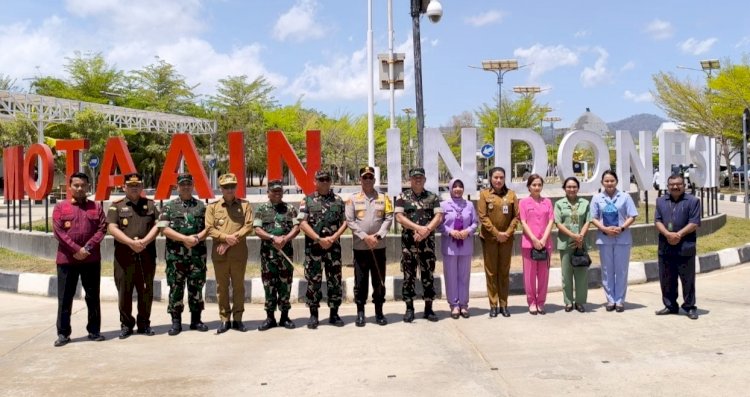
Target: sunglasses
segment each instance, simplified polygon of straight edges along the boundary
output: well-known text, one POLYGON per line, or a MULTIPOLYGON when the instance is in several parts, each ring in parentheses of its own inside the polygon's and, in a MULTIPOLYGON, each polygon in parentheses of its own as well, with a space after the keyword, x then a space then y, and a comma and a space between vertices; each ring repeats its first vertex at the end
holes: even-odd
POLYGON ((360 177, 364 180, 371 180, 375 178, 373 177, 375 176, 371 175, 368 174, 360 177))
POLYGON ((331 182, 331 178, 323 177, 325 178, 318 178, 317 180, 320 182, 331 182))

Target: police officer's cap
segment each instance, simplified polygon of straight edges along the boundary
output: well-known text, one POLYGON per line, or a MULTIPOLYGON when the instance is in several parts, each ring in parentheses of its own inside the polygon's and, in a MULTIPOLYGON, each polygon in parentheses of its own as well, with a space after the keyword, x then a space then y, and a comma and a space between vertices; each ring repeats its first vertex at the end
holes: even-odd
POLYGON ((224 186, 237 185, 237 179, 234 173, 227 173, 222 175, 219 179, 219 184, 220 186, 224 186))
POLYGON ((282 180, 272 180, 268 182, 268 189, 269 191, 278 190, 283 190, 284 185, 282 180))
POLYGON ((363 176, 369 174, 374 176, 375 174, 375 170, 373 167, 369 166, 366 166, 359 169, 360 176, 363 176))
POLYGON ((418 167, 416 168, 412 168, 409 172, 409 176, 412 177, 421 176, 425 176, 425 172, 424 168, 418 167))
POLYGON ((191 174, 185 173, 183 173, 177 176, 177 183, 180 184, 193 184, 193 178, 191 174))
POLYGON ((129 173, 124 176, 126 186, 127 185, 137 185, 142 183, 143 181, 142 175, 139 173, 135 172, 133 173, 129 173))

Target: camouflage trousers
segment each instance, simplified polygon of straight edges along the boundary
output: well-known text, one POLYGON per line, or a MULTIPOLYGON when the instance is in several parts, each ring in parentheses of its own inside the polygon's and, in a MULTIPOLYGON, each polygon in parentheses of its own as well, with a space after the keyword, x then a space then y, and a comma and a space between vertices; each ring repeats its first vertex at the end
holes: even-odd
POLYGON ((170 290, 169 294, 168 313, 180 314, 184 311, 183 297, 185 292, 185 286, 187 283, 188 297, 188 304, 191 312, 198 312, 204 310, 204 302, 202 292, 203 287, 206 281, 206 261, 199 258, 189 258, 173 260, 167 260, 166 271, 167 280, 170 290))
MULTIPOLYGON (((263 283, 265 295, 265 311, 275 311, 277 307, 282 311, 287 311, 291 309, 290 299, 291 287, 293 279, 293 265, 288 262, 277 252, 275 248, 265 249, 261 246, 261 279, 263 283)), ((289 243, 284 249, 284 253, 291 257, 293 253, 289 243)))
POLYGON ((424 291, 423 295, 424 301, 431 301, 435 298, 434 279, 433 273, 435 268, 436 259, 434 247, 434 239, 430 239, 417 243, 412 241, 411 244, 402 244, 401 270, 403 274, 402 294, 404 302, 411 303, 416 295, 415 286, 415 282, 417 274, 417 270, 419 270, 421 281, 424 291))
POLYGON ((341 247, 338 241, 326 250, 316 243, 308 243, 305 247, 305 261, 304 265, 305 277, 307 282, 306 299, 307 305, 312 308, 319 308, 322 297, 321 287, 322 283, 322 272, 325 270, 327 285, 327 298, 328 306, 332 308, 338 308, 342 301, 342 280, 341 247))

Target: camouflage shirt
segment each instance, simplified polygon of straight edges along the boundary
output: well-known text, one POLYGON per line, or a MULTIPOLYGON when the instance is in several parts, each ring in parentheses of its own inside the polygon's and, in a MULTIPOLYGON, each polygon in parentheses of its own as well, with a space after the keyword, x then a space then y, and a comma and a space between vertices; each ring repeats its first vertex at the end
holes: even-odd
POLYGON ((346 220, 345 215, 345 205, 341 197, 335 194, 331 190, 327 195, 322 195, 316 191, 304 198, 300 205, 300 212, 298 216, 299 221, 306 220, 311 227, 319 236, 324 237, 332 236, 346 220))
MULTIPOLYGON (((293 206, 283 202, 274 205, 270 201, 260 205, 256 210, 253 225, 255 227, 260 227, 268 233, 274 236, 282 236, 288 234, 295 225, 299 224, 298 216, 298 212, 293 206)), ((266 245, 270 247, 273 245, 272 240, 262 240, 262 246, 266 245)))
MULTIPOLYGON (((191 197, 189 200, 183 200, 179 197, 166 203, 162 209, 159 220, 159 227, 168 227, 181 234, 189 236, 200 233, 205 227, 205 212, 206 208, 203 202, 191 197)), ((203 256, 206 252, 206 242, 202 241, 192 248, 192 251, 181 243, 168 238, 166 240, 166 249, 168 254, 183 255, 195 254, 203 256)))
MULTIPOLYGON (((395 203, 395 213, 402 213, 411 221, 419 225, 424 226, 428 225, 432 220, 436 213, 442 213, 443 211, 440 205, 440 199, 438 195, 426 190, 417 195, 412 189, 407 189, 398 196, 395 203)), ((413 231, 409 229, 403 228, 402 238, 413 239, 413 231)), ((429 238, 433 240, 434 236, 433 232, 429 238)))

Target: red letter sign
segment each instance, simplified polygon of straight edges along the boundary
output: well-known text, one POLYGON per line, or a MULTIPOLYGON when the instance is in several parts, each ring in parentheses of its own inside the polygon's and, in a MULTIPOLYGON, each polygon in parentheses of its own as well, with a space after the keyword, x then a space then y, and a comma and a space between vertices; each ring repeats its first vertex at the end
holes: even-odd
POLYGON ((242 198, 246 198, 245 177, 244 134, 242 131, 230 131, 227 137, 229 153, 229 172, 234 173, 237 178, 236 197, 242 198))
POLYGON ((282 179, 283 175, 282 161, 286 162, 290 170, 296 179, 299 185, 305 194, 310 194, 315 190, 314 179, 314 174, 320 169, 321 161, 321 150, 320 131, 315 130, 311 131, 307 131, 306 141, 307 157, 307 163, 305 168, 295 153, 282 131, 269 131, 267 134, 268 150, 267 156, 268 180, 282 179))
POLYGON ((19 145, 10 147, 4 149, 3 153, 4 177, 4 190, 5 200, 22 200, 24 196, 23 177, 23 147, 19 145))
MULTIPOLYGON (((89 140, 85 139, 73 139, 69 140, 57 140, 55 146, 55 147, 58 152, 62 151, 66 152, 66 175, 65 182, 69 181, 70 177, 73 173, 79 172, 80 168, 80 155, 82 150, 88 150, 90 146, 89 140)), ((69 187, 66 190, 68 199, 72 198, 72 192, 69 187)))
POLYGON ((30 146, 29 150, 24 160, 24 165, 23 174, 25 177, 25 188, 30 200, 42 200, 51 192, 53 184, 54 172, 54 157, 50 148, 45 144, 36 143, 30 146), (34 180, 34 170, 33 165, 36 161, 37 156, 40 158, 41 169, 37 170, 38 178, 38 185, 34 180))
POLYGON ((123 137, 110 137, 107 142, 104 153, 102 167, 98 182, 95 200, 100 201, 109 199, 111 189, 116 186, 120 186, 124 184, 124 175, 129 173, 136 172, 135 166, 127 148, 127 143, 123 137), (119 168, 120 174, 112 175, 119 168))
POLYGON ((201 199, 206 199, 214 197, 212 189, 210 187, 203 165, 199 157, 197 149, 191 136, 186 133, 173 134, 171 145, 167 154, 160 178, 154 196, 154 200, 162 200, 169 199, 172 187, 177 185, 177 178, 180 162, 184 157, 186 165, 193 177, 195 189, 198 195, 201 199))

